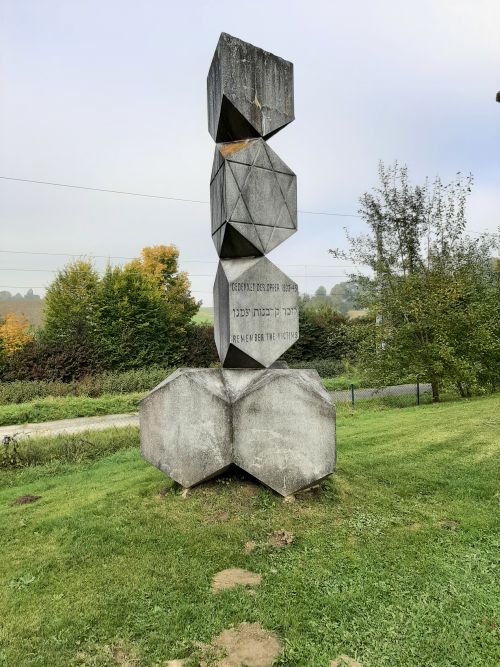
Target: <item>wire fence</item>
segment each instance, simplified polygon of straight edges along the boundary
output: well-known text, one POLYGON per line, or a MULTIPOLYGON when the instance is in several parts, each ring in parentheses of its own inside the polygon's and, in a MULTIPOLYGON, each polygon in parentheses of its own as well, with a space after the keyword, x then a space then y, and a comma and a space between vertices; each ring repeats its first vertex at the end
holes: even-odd
POLYGON ((367 409, 371 410, 395 407, 408 407, 432 403, 432 388, 430 383, 422 383, 418 380, 414 383, 373 388, 358 388, 352 383, 348 389, 330 391, 333 401, 339 410, 346 410, 367 409))

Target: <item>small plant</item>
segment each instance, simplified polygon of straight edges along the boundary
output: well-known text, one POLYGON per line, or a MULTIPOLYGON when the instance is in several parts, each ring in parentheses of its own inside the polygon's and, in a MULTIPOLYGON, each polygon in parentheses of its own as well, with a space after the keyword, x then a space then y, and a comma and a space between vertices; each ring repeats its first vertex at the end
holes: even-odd
POLYGON ((18 448, 18 442, 17 438, 18 434, 14 434, 11 436, 7 435, 2 438, 2 446, 0 452, 0 468, 16 468, 23 465, 23 460, 18 448))

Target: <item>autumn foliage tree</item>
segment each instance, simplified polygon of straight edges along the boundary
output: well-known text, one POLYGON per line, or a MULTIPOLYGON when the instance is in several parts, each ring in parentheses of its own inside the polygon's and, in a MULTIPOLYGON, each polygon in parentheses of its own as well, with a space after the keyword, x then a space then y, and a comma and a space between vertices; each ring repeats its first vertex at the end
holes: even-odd
POLYGON ((30 325, 28 321, 25 317, 12 313, 8 313, 0 324, 0 348, 5 357, 9 358, 24 347, 28 343, 33 339, 33 334, 30 329, 30 325))

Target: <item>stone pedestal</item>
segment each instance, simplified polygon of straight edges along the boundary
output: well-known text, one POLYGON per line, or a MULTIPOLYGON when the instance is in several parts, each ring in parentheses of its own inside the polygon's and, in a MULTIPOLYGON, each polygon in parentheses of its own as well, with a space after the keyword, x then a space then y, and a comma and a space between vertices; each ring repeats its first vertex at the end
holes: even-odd
POLYGON ((155 388, 140 404, 141 452, 146 459, 184 487, 188 488, 221 473, 233 462, 284 497, 315 484, 332 473, 335 467, 335 409, 316 371, 289 369, 180 369, 155 388))

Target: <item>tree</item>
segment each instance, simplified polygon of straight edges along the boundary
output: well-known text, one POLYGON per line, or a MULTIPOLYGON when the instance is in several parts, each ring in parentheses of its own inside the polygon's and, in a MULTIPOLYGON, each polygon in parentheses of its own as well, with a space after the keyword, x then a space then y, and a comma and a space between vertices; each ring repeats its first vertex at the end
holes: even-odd
POLYGON ((185 350, 189 325, 200 304, 191 296, 189 281, 186 273, 178 271, 178 250, 173 246, 159 246, 143 249, 141 257, 121 267, 108 267, 101 278, 89 262, 79 260, 61 270, 47 292, 44 325, 38 346, 43 357, 49 359, 60 359, 77 374, 88 368, 93 369, 97 360, 101 369, 125 369, 154 364, 173 365, 180 360, 185 350), (71 360, 73 350, 75 355, 74 364, 71 360))
POLYGON ((350 310, 355 310, 357 302, 358 285, 350 281, 338 283, 331 288, 330 293, 330 302, 331 306, 343 315, 347 315, 350 310))
POLYGON ((318 297, 326 297, 327 295, 327 291, 325 287, 324 286, 320 286, 316 289, 315 294, 315 296, 318 297))
POLYGON ((136 268, 151 280, 163 294, 164 298, 169 305, 169 316, 184 333, 188 324, 199 309, 201 304, 192 297, 190 291, 190 284, 187 272, 178 271, 179 252, 175 245, 163 246, 164 245, 143 248, 141 254, 141 259, 135 260, 128 264, 126 268, 136 268))
POLYGON ((356 275, 351 278, 360 287, 360 299, 370 310, 374 325, 369 347, 365 349, 365 362, 381 382, 399 381, 406 376, 419 376, 432 384, 433 401, 438 401, 444 384, 453 383, 465 392, 481 382, 492 382, 499 371, 500 317, 498 305, 500 301, 499 280, 491 261, 496 238, 486 235, 472 240, 465 231, 466 223, 465 207, 473 182, 471 175, 465 178, 459 174, 450 184, 443 184, 440 179, 414 186, 410 184, 407 168, 396 163, 389 167, 379 164, 380 186, 362 196, 360 213, 368 226, 368 234, 356 237, 348 236, 349 252, 331 251, 336 257, 348 258, 371 269, 371 276, 356 275))
POLYGON ((33 339, 33 337, 28 320, 24 317, 13 313, 8 313, 0 325, 0 346, 4 355, 8 358, 15 354, 18 350, 22 349, 25 345, 33 339))
POLYGON ((68 265, 58 273, 55 279, 48 289, 45 300, 44 321, 43 332, 49 341, 70 344, 75 341, 86 341, 91 346, 95 343, 98 326, 96 297, 99 285, 99 275, 90 262, 79 260, 68 265))

